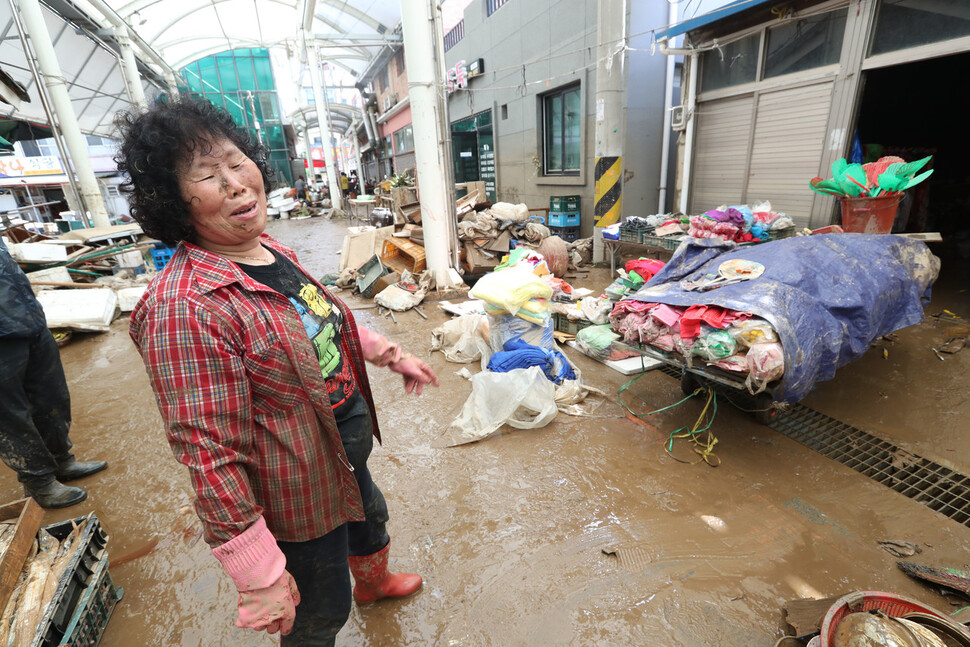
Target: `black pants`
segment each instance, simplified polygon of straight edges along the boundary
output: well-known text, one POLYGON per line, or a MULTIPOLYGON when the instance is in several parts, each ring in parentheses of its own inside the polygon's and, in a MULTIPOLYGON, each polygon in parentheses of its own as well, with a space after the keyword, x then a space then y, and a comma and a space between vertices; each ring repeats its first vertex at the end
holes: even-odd
POLYGON ((71 459, 71 444, 68 434, 71 421, 70 397, 57 344, 49 330, 45 330, 33 339, 12 339, 0 338, 0 457, 6 465, 17 472, 19 481, 31 487, 40 487, 54 480, 58 465, 71 459))
POLYGON ((296 611, 296 619, 293 632, 281 640, 283 646, 328 647, 334 645, 335 637, 349 616, 352 601, 351 580, 347 557, 377 553, 389 543, 386 527, 388 513, 384 496, 372 479, 367 466, 367 460, 373 448, 373 428, 368 409, 364 407, 360 414, 342 422, 339 427, 345 450, 354 471, 362 499, 366 520, 344 524, 322 537, 306 542, 277 542, 287 559, 287 569, 293 577, 301 594, 301 602, 296 611))

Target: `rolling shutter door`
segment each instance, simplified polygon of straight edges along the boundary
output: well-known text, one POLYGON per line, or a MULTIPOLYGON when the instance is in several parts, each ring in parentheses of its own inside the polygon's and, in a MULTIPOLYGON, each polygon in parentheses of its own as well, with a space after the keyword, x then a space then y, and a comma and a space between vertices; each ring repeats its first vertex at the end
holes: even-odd
POLYGON ((753 109, 753 95, 697 103, 696 112, 697 119, 689 213, 701 213, 723 204, 736 204, 742 201, 746 166, 750 142, 750 127, 753 109))
POLYGON ((829 82, 760 94, 751 157, 750 171, 745 199, 748 204, 770 199, 773 209, 789 214, 798 227, 808 227, 815 193, 809 189, 808 181, 818 174, 824 147, 833 83, 829 82))

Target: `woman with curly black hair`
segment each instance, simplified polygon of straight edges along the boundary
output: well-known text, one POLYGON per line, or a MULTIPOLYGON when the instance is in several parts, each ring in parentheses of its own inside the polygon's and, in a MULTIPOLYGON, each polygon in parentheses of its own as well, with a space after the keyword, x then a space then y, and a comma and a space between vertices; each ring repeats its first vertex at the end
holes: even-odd
POLYGON ((353 598, 359 603, 409 595, 421 588, 421 576, 388 571, 387 505, 366 464, 379 429, 364 361, 402 373, 407 393, 438 382, 431 368, 382 336, 357 326, 349 309, 306 273, 291 250, 264 233, 269 172, 261 149, 236 127, 228 114, 201 100, 178 98, 117 120, 124 139, 117 162, 130 178, 124 189, 131 194, 132 214, 147 233, 178 248, 131 315, 130 333, 144 361, 177 459, 190 468, 205 539, 239 591, 237 626, 282 633, 284 645, 331 645, 349 615, 351 600, 350 571, 354 576, 353 598))

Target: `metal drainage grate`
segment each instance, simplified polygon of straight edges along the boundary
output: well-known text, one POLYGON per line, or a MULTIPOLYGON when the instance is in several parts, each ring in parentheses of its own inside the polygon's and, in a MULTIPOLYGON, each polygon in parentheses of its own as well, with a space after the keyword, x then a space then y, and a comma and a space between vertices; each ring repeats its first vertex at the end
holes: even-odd
MULTIPOLYGON (((800 404, 794 404, 779 412, 772 419, 770 428, 890 488, 963 525, 970 527, 970 477, 910 452, 864 431, 800 404)), ((746 392, 728 394, 728 399, 744 407, 753 405, 753 400, 746 392)), ((677 379, 681 377, 681 370, 665 364, 657 369, 677 379)))
POLYGON ((914 454, 866 432, 796 403, 774 417, 770 426, 775 430, 827 457, 831 458, 963 525, 970 527, 970 477, 914 454))

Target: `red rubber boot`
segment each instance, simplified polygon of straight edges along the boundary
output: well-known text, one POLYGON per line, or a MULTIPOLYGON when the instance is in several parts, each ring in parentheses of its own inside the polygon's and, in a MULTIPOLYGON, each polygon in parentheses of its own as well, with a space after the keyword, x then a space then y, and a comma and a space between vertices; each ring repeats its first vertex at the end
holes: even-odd
POLYGON ((349 565, 356 583, 353 592, 354 599, 359 604, 369 603, 385 598, 397 598, 409 596, 418 590, 422 585, 423 580, 419 574, 393 574, 388 571, 388 564, 389 544, 378 552, 370 555, 360 556, 349 556, 349 565))

